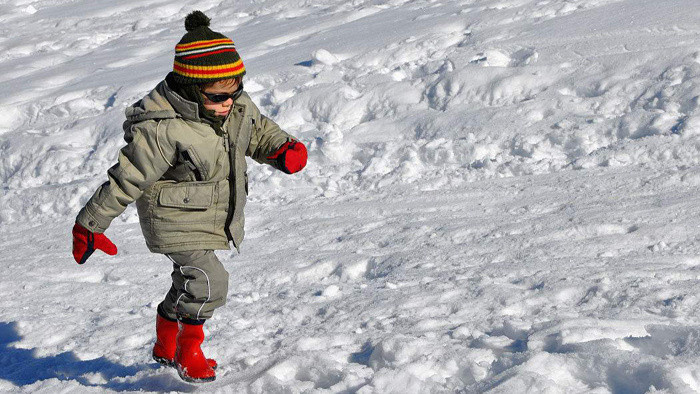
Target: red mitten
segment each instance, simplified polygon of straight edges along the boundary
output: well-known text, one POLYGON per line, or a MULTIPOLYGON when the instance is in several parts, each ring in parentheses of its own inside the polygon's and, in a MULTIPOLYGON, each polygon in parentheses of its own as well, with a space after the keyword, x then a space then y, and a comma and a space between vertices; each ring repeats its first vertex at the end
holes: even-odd
POLYGON ((72 230, 73 238, 73 254, 75 261, 79 264, 84 264, 97 248, 110 255, 117 255, 117 248, 104 234, 98 233, 92 233, 76 222, 72 230))
POLYGON ((292 174, 297 172, 304 168, 307 162, 307 158, 308 156, 306 148, 303 143, 296 141, 291 141, 284 144, 275 152, 266 158, 270 160, 276 160, 280 169, 287 174, 292 174))

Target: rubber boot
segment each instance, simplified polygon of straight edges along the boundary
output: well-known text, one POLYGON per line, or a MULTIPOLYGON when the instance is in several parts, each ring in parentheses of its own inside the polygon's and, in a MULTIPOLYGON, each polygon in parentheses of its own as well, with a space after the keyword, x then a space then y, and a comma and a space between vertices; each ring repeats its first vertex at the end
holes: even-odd
POLYGON ((200 347, 204 339, 203 324, 189 324, 179 320, 179 330, 176 339, 176 344, 175 363, 180 377, 187 382, 195 383, 210 382, 215 380, 216 376, 214 369, 210 367, 200 347))
MULTIPOLYGON (((156 342, 152 350, 153 359, 164 366, 176 366, 174 361, 176 350, 176 339, 179 329, 178 324, 176 320, 170 320, 161 316, 160 314, 157 314, 156 325, 156 342)), ((209 366, 215 370, 218 366, 216 361, 212 359, 207 359, 209 366)))

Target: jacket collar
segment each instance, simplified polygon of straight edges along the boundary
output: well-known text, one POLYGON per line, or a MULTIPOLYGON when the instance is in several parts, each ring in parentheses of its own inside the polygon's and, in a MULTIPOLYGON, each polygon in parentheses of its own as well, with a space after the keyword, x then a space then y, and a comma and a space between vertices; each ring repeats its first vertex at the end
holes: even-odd
POLYGON ((125 129, 132 124, 147 120, 164 119, 170 119, 180 117, 190 120, 200 121, 197 104, 193 102, 186 100, 169 88, 166 82, 162 80, 155 88, 139 101, 126 108, 125 113, 127 119, 124 126, 125 129))
POLYGON ((156 89, 165 97, 175 111, 184 119, 196 121, 201 121, 199 114, 197 103, 187 100, 178 94, 168 86, 167 82, 163 80, 156 89))

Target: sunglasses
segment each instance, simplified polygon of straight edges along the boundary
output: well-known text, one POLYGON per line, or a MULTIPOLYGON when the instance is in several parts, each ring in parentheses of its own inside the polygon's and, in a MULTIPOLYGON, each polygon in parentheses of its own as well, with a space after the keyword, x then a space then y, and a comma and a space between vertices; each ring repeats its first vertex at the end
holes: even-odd
POLYGON ((226 101, 231 98, 234 102, 243 92, 243 86, 242 81, 238 78, 238 86, 237 90, 232 93, 210 93, 200 90, 201 93, 209 100, 214 103, 221 103, 226 101))
POLYGON ((229 99, 235 100, 240 94, 238 91, 231 93, 209 93, 202 91, 201 92, 206 98, 212 102, 217 103, 221 103, 226 101, 229 99))

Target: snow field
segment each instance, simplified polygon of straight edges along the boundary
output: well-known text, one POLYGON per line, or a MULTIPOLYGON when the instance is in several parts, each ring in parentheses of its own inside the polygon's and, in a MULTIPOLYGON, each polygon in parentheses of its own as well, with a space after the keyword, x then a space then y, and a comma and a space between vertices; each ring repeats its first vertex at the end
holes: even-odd
MULTIPOLYGON (((569 391, 588 392, 644 392, 653 387, 670 392, 691 392, 697 387, 698 327, 695 317, 699 302, 694 291, 698 278, 697 242, 679 229, 699 226, 697 216, 675 214, 694 206, 694 188, 662 188, 668 172, 600 169, 475 182, 473 188, 428 192, 424 196, 437 203, 427 207, 410 191, 390 201, 374 196, 293 202, 280 207, 255 203, 250 207, 257 213, 243 254, 219 253, 233 275, 227 304, 207 324, 207 354, 222 362, 218 380, 206 389, 221 392, 455 392, 569 391), (635 178, 642 186, 626 194, 629 204, 619 204, 618 190, 635 178), (572 238, 561 237, 566 222, 575 224, 572 238), (359 207, 369 207, 370 222, 356 215, 359 207), (287 239, 272 251, 269 239, 287 239), (562 203, 575 190, 578 198, 562 203), (417 218, 411 223, 401 219, 407 215, 417 218), (658 200, 668 200, 660 209, 658 200)), ((80 360, 68 365, 67 380, 47 382, 20 368, 17 376, 6 373, 3 378, 28 383, 26 390, 95 386, 115 390, 189 390, 194 387, 182 383, 173 371, 154 366, 148 359, 155 308, 168 285, 167 259, 149 255, 133 224, 117 224, 113 238, 122 248, 118 257, 97 256, 87 266, 46 264, 46 260, 66 259, 58 238, 40 260, 43 269, 28 273, 21 262, 8 267, 20 280, 3 284, 9 294, 22 292, 41 314, 4 310, 3 321, 15 321, 11 355, 18 348, 32 350, 36 359, 53 359, 62 354, 73 354, 80 360), (77 283, 84 297, 74 298, 77 283)), ((13 246, 3 238, 4 255, 31 250, 29 242, 13 246)))
MULTIPOLYGON (((697 165, 696 117, 700 52, 693 45, 692 19, 681 4, 646 1, 452 2, 356 2, 351 5, 327 2, 314 7, 271 1, 261 4, 244 4, 234 10, 212 3, 197 6, 215 11, 224 29, 231 29, 252 73, 245 83, 263 110, 310 145, 313 167, 300 178, 320 196, 336 196, 341 189, 364 190, 402 183, 462 185, 465 181, 602 166, 637 165, 671 161, 697 165)), ((3 90, 16 92, 3 99, 4 140, 0 176, 6 188, 0 216, 5 223, 17 222, 28 216, 71 216, 82 202, 69 198, 92 189, 116 156, 116 150, 122 143, 120 126, 123 109, 154 86, 171 63, 171 44, 181 36, 181 13, 193 5, 167 5, 157 2, 123 2, 110 8, 74 4, 85 16, 70 17, 70 7, 40 2, 31 3, 36 12, 28 16, 21 7, 5 18, 33 18, 43 30, 56 32, 54 41, 35 37, 32 30, 21 30, 1 43, 5 49, 3 90), (158 18, 133 17, 147 8, 158 18), (80 64, 89 64, 88 73, 80 73, 80 64), (100 32, 86 37, 85 28, 100 32)), ((273 195, 281 176, 256 167, 250 174, 265 187, 263 196, 273 195)))
POLYGON ((505 392, 686 393, 700 390, 698 301, 698 149, 700 52, 695 1, 608 0, 314 1, 273 0, 232 4, 218 1, 123 1, 112 4, 77 1, 14 0, 0 4, 0 170, 0 258, 7 274, 1 279, 0 342, 0 390, 36 392, 76 391, 353 392, 505 392), (131 207, 107 232, 121 250, 116 258, 96 254, 85 266, 75 266, 68 251, 73 218, 112 165, 122 144, 123 109, 149 91, 171 67, 173 46, 183 34, 182 18, 194 8, 213 16, 213 28, 233 37, 247 66, 246 89, 264 111, 310 147, 309 167, 291 178, 261 166, 250 165, 251 195, 243 254, 219 253, 231 274, 229 301, 207 324, 206 353, 221 363, 217 382, 198 388, 181 381, 173 370, 157 367, 150 359, 155 308, 169 287, 169 261, 147 252, 131 207))
MULTIPOLYGON (((695 249, 663 223, 674 219, 662 209, 653 212, 654 197, 639 205, 617 205, 616 185, 626 185, 631 175, 627 170, 605 175, 600 171, 546 179, 541 177, 489 184, 501 198, 495 201, 481 200, 461 191, 453 194, 431 193, 441 211, 400 199, 380 205, 387 221, 412 213, 419 223, 401 227, 385 226, 368 234, 352 230, 356 235, 340 235, 343 243, 358 240, 359 255, 371 254, 371 264, 359 284, 343 280, 337 267, 365 265, 366 256, 359 256, 351 263, 322 261, 294 269, 295 273, 284 275, 286 263, 280 263, 270 280, 285 283, 284 297, 303 295, 293 289, 307 280, 314 284, 306 296, 334 306, 307 309, 295 300, 283 324, 288 339, 298 320, 301 332, 312 328, 325 333, 321 338, 302 335, 303 350, 341 351, 344 345, 326 330, 345 330, 367 340, 353 346, 351 360, 374 372, 365 392, 402 391, 429 392, 447 390, 511 392, 528 388, 533 391, 644 392, 652 387, 686 393, 698 386, 687 378, 687 361, 696 357, 697 325, 692 321, 698 300, 691 289, 697 279, 695 249), (455 222, 466 223, 473 231, 453 240, 443 236, 455 222), (575 238, 561 237, 562 222, 577 222, 575 238), (604 177, 607 191, 591 190, 590 181, 604 177), (336 285, 344 298, 328 298, 324 290, 336 285), (580 198, 569 204, 559 202, 576 189, 580 198), (665 248, 659 249, 648 241, 664 239, 665 248), (449 248, 454 243, 469 244, 469 248, 449 248), (544 261, 553 262, 557 269, 549 269, 544 261), (401 245, 420 245, 412 249, 401 245)), ((348 372, 346 355, 340 361, 313 361, 313 367, 298 361, 270 371, 260 379, 277 383, 259 387, 261 392, 297 386, 297 390, 330 388, 331 392, 343 391, 346 386, 312 386, 300 371, 326 364, 331 371, 348 372)), ((665 175, 651 172, 638 181, 648 184, 638 193, 667 199, 654 191, 665 175)), ((683 210, 678 203, 693 205, 690 195, 674 196, 676 213, 683 210)), ((265 308, 265 302, 280 303, 270 294, 249 304, 265 308)), ((317 246, 322 250, 339 234, 333 233, 317 246)), ((674 227, 692 226, 695 219, 683 218, 674 227)), ((630 201, 645 201, 629 192, 630 201)), ((354 201, 347 209, 352 213, 354 201)))

